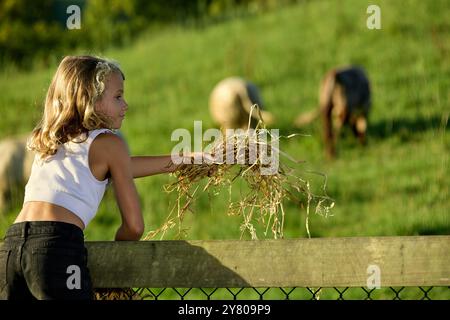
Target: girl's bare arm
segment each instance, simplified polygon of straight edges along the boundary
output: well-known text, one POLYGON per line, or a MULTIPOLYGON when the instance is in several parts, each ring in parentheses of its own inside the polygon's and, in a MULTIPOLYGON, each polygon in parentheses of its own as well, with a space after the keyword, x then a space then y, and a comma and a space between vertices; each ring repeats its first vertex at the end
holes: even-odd
MULTIPOLYGON (((162 173, 168 173, 173 172, 180 166, 173 163, 170 155, 163 155, 161 156, 137 156, 131 157, 133 178, 144 177, 162 173)), ((200 161, 200 163, 207 160, 211 161, 215 161, 209 153, 197 152, 193 152, 186 155, 180 155, 181 159, 177 159, 177 162, 181 160, 185 163, 198 163, 194 160, 196 159, 200 161)))
POLYGON ((134 178, 144 177, 162 173, 169 173, 174 171, 178 166, 172 163, 170 155, 163 155, 161 156, 137 156, 131 157, 132 174, 134 178))
POLYGON ((101 148, 104 161, 106 162, 110 173, 117 202, 122 218, 122 223, 116 233, 115 240, 139 240, 144 231, 144 222, 140 206, 139 196, 133 178, 132 162, 126 145, 122 139, 112 134, 106 134, 101 136, 103 136, 101 148))

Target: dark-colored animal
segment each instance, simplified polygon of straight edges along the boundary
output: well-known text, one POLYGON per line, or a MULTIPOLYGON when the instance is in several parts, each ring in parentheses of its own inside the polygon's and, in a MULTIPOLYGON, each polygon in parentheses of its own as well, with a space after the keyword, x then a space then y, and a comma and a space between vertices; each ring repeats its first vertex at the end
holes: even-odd
POLYGON ((319 93, 319 108, 301 115, 295 119, 294 125, 300 127, 309 123, 319 116, 321 116, 323 124, 323 136, 325 147, 326 155, 331 158, 336 157, 336 147, 337 141, 341 128, 345 125, 349 125, 354 134, 359 140, 361 144, 366 144, 369 111, 371 106, 371 95, 370 84, 367 76, 363 69, 355 66, 350 67, 336 68, 329 71, 322 80, 319 93))
MULTIPOLYGON (((255 103, 259 106, 262 119, 267 126, 274 122, 274 116, 269 112, 263 110, 263 103, 258 89, 255 84, 238 77, 229 77, 219 82, 214 88, 210 95, 209 104, 210 113, 214 122, 223 129, 236 129, 240 128, 244 129, 248 128, 249 116, 251 108, 255 103)), ((251 115, 253 121, 250 126, 254 126, 259 118, 259 113, 255 108, 251 115)))

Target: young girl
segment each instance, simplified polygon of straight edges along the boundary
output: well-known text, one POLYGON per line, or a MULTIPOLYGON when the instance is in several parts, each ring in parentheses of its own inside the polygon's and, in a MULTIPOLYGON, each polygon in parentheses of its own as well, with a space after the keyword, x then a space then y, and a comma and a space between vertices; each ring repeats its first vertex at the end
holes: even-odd
POLYGON ((124 75, 116 63, 90 56, 68 56, 62 60, 47 92, 43 117, 29 139, 29 148, 37 153, 31 175, 25 189, 24 205, 14 223, 7 231, 3 247, 0 251, 0 299, 91 299, 94 295, 87 265, 87 252, 84 246, 83 230, 94 217, 109 181, 112 182, 121 216, 122 222, 115 235, 115 240, 139 240, 144 231, 144 223, 137 192, 133 178, 174 171, 176 167, 169 156, 153 156, 129 157, 126 143, 112 131, 120 128, 129 107, 124 98, 124 75), (79 282, 69 277, 79 274, 79 282))

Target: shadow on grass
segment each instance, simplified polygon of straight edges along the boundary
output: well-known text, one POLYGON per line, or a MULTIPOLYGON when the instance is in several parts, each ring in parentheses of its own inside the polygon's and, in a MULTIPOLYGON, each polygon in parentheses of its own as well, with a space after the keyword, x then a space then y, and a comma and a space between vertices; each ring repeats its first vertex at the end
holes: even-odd
POLYGON ((430 226, 420 225, 416 225, 411 228, 411 229, 409 234, 420 235, 418 236, 433 235, 450 235, 450 225, 444 225, 430 226))
POLYGON ((406 118, 386 119, 376 122, 369 122, 369 138, 372 138, 376 140, 385 139, 392 136, 399 136, 402 141, 407 141, 412 139, 417 134, 432 130, 443 130, 448 131, 449 129, 447 122, 448 118, 444 115, 435 115, 429 118, 413 118, 415 119, 406 118))

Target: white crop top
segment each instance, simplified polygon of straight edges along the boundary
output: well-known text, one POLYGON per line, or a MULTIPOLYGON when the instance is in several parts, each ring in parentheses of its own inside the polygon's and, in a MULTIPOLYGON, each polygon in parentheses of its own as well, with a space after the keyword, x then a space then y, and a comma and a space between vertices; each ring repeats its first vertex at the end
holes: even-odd
POLYGON ((95 178, 90 169, 88 159, 89 149, 92 142, 99 134, 107 132, 112 133, 110 129, 98 129, 89 132, 86 141, 80 143, 72 142, 68 142, 59 147, 56 154, 52 156, 46 161, 42 161, 36 156, 33 163, 31 174, 25 189, 24 203, 31 201, 40 201, 47 202, 64 207, 72 212, 80 218, 86 227, 95 215, 106 188, 108 180, 100 181, 95 178))

